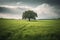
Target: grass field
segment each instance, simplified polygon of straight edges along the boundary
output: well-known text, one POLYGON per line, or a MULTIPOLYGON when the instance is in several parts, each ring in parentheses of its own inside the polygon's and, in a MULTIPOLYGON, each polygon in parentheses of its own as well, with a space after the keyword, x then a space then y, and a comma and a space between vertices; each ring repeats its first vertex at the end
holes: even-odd
POLYGON ((34 20, 36 21, 33 20, 29 22, 30 21, 24 20, 14 20, 4 19, 0 19, 0 40, 60 40, 60 20, 34 20))

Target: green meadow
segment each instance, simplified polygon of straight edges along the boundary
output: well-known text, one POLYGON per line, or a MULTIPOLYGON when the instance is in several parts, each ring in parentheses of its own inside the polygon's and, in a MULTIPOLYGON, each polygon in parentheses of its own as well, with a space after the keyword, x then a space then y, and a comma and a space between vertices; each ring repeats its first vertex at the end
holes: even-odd
POLYGON ((60 40, 60 20, 30 20, 32 21, 24 20, 20 20, 6 19, 0 19, 0 40, 60 40))

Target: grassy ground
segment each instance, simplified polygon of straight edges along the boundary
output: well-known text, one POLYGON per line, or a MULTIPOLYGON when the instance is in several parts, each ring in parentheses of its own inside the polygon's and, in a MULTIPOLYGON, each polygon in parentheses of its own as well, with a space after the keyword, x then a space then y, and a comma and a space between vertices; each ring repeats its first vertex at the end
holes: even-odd
POLYGON ((0 40, 60 40, 60 20, 34 20, 36 21, 33 20, 29 22, 30 21, 24 20, 14 20, 4 19, 0 19, 0 40))

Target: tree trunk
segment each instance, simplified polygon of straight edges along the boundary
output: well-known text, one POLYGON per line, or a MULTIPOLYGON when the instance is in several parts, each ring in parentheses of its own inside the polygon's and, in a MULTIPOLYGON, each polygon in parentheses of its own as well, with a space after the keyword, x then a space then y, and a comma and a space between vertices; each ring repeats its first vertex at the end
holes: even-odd
POLYGON ((27 19, 30 21, 30 18, 27 19))

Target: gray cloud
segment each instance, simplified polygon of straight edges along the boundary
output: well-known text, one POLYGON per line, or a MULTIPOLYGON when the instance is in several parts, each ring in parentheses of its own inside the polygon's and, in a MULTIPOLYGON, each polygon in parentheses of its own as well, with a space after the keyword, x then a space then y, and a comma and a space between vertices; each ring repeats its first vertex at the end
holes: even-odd
POLYGON ((0 4, 9 4, 14 5, 15 3, 15 6, 17 2, 23 2, 25 4, 32 5, 36 6, 41 4, 46 3, 53 6, 56 6, 56 8, 60 8, 60 0, 0 0, 0 4))
MULTIPOLYGON (((24 8, 26 6, 30 7, 30 6, 34 8, 37 8, 38 11, 40 11, 40 9, 41 7, 38 7, 39 6, 43 4, 46 4, 46 5, 44 5, 44 7, 41 9, 42 10, 43 8, 47 8, 50 12, 48 13, 47 11, 43 11, 43 12, 46 12, 47 14, 44 13, 44 15, 43 14, 38 15, 41 16, 39 18, 44 18, 44 17, 52 18, 54 16, 56 18, 57 17, 57 18, 60 17, 60 0, 0 0, 0 5, 9 5, 9 6, 24 6, 24 7, 18 7, 18 8, 7 8, 7 7, 0 7, 0 16, 2 14, 5 15, 5 13, 9 14, 11 18, 11 14, 13 16, 13 15, 17 15, 18 12, 18 15, 20 15, 21 18, 21 16, 23 11, 27 10, 28 8, 24 8), (50 14, 54 14, 51 16, 50 14), (49 5, 47 6, 47 4, 49 5), (53 9, 51 7, 53 7, 53 9), (53 10, 53 9, 55 9, 53 10), (46 7, 45 6, 46 6, 46 7), (37 8, 38 7, 38 8, 37 8), (49 8, 49 9, 48 9, 49 8), (52 10, 52 11, 51 11, 52 10), (54 15, 55 15, 55 16, 54 15), (48 17, 49 16, 49 17, 48 17)), ((39 13, 38 13, 39 14, 39 13)))
POLYGON ((4 7, 0 7, 0 13, 12 13, 12 10, 8 8, 4 7))
POLYGON ((55 5, 53 4, 58 5, 60 5, 60 0, 0 0, 1 4, 3 2, 8 2, 6 3, 11 2, 9 3, 14 2, 20 2, 20 1, 28 3, 47 3, 55 5))
POLYGON ((2 11, 0 11, 0 16, 2 15, 2 17, 7 17, 10 18, 11 17, 11 18, 17 18, 17 17, 19 18, 22 17, 22 14, 24 11, 29 10, 29 9, 35 11, 38 14, 38 17, 39 19, 46 19, 48 18, 51 19, 51 18, 59 18, 60 17, 60 11, 59 11, 60 9, 59 10, 55 8, 54 6, 51 6, 49 4, 44 3, 34 8, 29 6, 25 6, 25 5, 24 6, 7 6, 7 5, 4 5, 5 6, 0 8, 0 10, 2 10, 2 11), (4 14, 5 16, 3 16, 4 14), (14 11, 12 12, 12 11, 14 11), (5 13, 5 12, 7 12, 5 13), (3 9, 3 10, 2 9, 3 9), (6 11, 5 11, 6 10, 6 11), (9 13, 10 12, 10 13, 9 13))
MULTIPOLYGON (((25 4, 33 6, 42 5, 40 4, 46 3, 59 9, 60 9, 60 0, 0 0, 0 5, 4 4, 2 5, 6 4, 11 5, 16 5, 17 2, 23 2, 25 4)), ((20 3, 20 5, 21 5, 21 4, 20 3)))
POLYGON ((0 0, 0 2, 20 2, 18 1, 30 2, 35 1, 33 2, 38 1, 36 2, 40 1, 38 2, 44 2, 48 1, 51 2, 49 1, 54 2, 52 1, 58 2, 60 0, 0 0))

